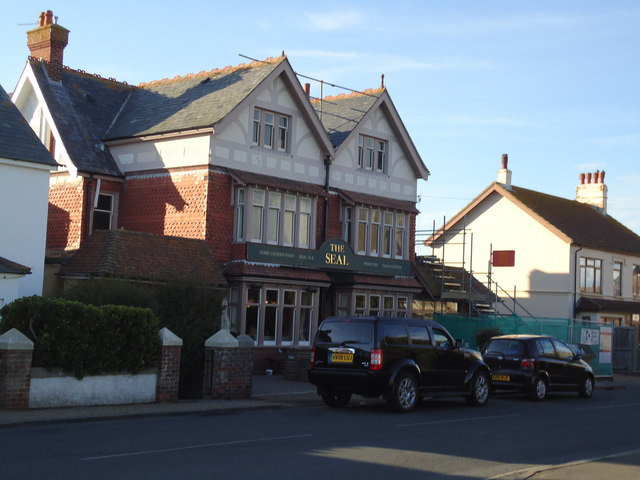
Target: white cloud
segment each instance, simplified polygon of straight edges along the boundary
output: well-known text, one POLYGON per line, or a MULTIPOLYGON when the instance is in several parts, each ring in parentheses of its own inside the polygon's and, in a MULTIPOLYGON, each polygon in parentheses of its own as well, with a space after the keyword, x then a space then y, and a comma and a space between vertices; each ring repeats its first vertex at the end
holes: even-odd
POLYGON ((594 139, 593 142, 595 145, 603 147, 631 147, 640 146, 640 134, 629 134, 625 135, 619 135, 607 136, 594 139))
POLYGON ((516 31, 532 29, 547 28, 568 28, 573 26, 577 23, 575 17, 555 15, 551 15, 543 13, 530 13, 530 14, 507 17, 493 18, 472 18, 449 22, 445 21, 441 21, 437 23, 429 22, 424 25, 423 30, 432 34, 436 34, 453 36, 503 31, 516 31))

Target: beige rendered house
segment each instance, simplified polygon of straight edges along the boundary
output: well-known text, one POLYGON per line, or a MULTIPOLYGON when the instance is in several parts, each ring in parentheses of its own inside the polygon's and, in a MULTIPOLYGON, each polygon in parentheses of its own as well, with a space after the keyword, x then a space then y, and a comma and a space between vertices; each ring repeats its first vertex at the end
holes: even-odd
POLYGON ((581 174, 574 201, 512 185, 507 155, 503 155, 501 168, 498 172, 498 181, 493 183, 426 242, 445 264, 459 264, 464 258, 467 264, 473 259, 472 269, 478 278, 491 280, 492 287, 505 301, 497 307, 499 312, 526 316, 575 319, 614 325, 638 326, 640 318, 640 237, 607 214, 607 188, 604 182, 605 172, 581 174), (510 295, 517 300, 506 299, 510 295))

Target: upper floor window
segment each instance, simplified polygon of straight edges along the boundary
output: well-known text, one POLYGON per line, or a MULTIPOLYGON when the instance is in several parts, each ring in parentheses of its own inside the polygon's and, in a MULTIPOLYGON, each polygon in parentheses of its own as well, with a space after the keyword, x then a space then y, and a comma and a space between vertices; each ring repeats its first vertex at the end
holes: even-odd
POLYGON ((634 267, 632 275, 632 288, 633 296, 635 297, 639 297, 640 295, 640 265, 634 265, 634 267))
POLYGON ((93 230, 109 229, 113 228, 113 224, 115 197, 113 194, 102 194, 101 192, 98 196, 93 212, 93 230))
POLYGON ((407 251, 406 238, 406 226, 407 218, 406 214, 374 208, 346 206, 343 211, 343 240, 351 245, 358 254, 372 256, 392 258, 404 258, 407 251), (354 208, 356 212, 356 220, 354 223, 353 214, 354 208))
POLYGON ((622 278, 623 262, 613 262, 613 296, 622 296, 622 278))
POLYGON ((358 168, 379 172, 386 172, 387 154, 387 141, 363 135, 360 135, 358 145, 358 168))
POLYGON ((246 187, 236 189, 235 222, 236 241, 247 241, 302 248, 311 248, 315 212, 313 198, 301 195, 289 194, 263 189, 246 187), (248 205, 251 213, 245 213, 248 205))
POLYGON ((290 117, 274 112, 258 108, 254 108, 252 140, 253 144, 266 148, 281 151, 289 151, 289 133, 290 117))
POLYGON ((580 260, 580 291, 586 293, 602 293, 601 282, 602 260, 600 259, 581 257, 580 260))

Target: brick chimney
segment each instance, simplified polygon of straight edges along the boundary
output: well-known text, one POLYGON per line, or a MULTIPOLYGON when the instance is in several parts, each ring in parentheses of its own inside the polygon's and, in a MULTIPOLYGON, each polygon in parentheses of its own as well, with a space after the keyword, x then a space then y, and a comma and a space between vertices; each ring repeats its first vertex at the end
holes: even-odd
POLYGON ((579 184, 576 190, 576 201, 594 206, 603 213, 607 213, 607 187, 604 183, 605 171, 597 171, 594 173, 581 173, 579 176, 579 184))
POLYGON ((502 168, 497 172, 498 174, 497 182, 502 184, 509 190, 511 190, 511 182, 512 172, 508 168, 508 154, 502 154, 502 168))
POLYGON ((27 44, 33 57, 45 60, 50 80, 60 81, 62 77, 63 63, 63 55, 64 49, 68 43, 69 30, 58 25, 54 21, 53 11, 49 10, 40 14, 38 27, 27 32, 27 44))

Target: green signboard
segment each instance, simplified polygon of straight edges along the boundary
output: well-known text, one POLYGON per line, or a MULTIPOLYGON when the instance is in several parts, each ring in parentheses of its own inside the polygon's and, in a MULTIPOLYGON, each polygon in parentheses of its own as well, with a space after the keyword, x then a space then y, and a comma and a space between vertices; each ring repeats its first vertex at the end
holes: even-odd
POLYGON ((324 270, 328 269, 355 272, 362 272, 391 275, 412 276, 412 267, 409 261, 363 256, 354 254, 349 244, 339 239, 329 240, 322 244, 318 250, 311 250, 260 244, 247 243, 247 260, 286 265, 311 267, 324 270))

